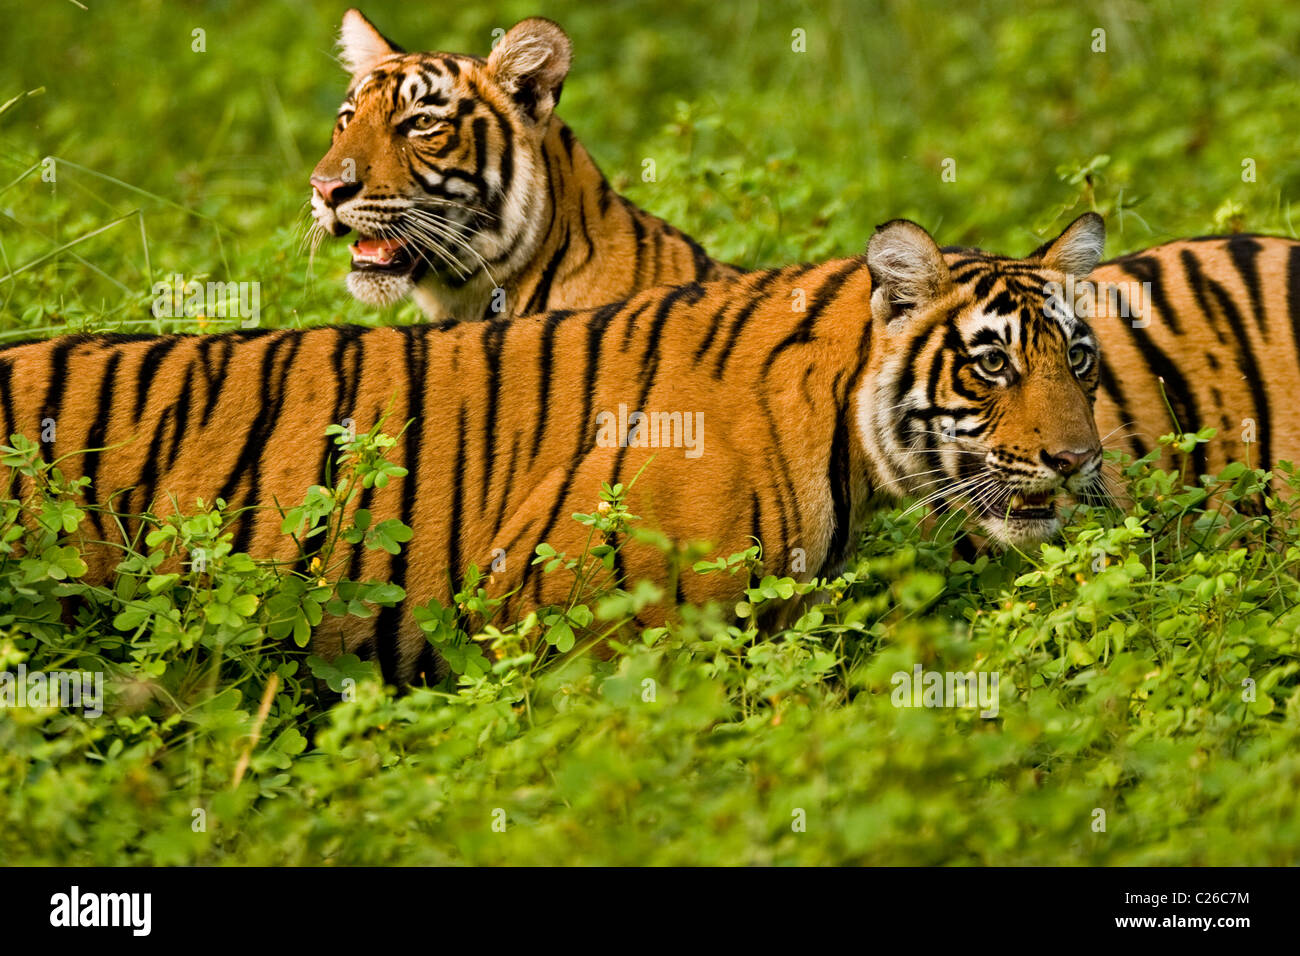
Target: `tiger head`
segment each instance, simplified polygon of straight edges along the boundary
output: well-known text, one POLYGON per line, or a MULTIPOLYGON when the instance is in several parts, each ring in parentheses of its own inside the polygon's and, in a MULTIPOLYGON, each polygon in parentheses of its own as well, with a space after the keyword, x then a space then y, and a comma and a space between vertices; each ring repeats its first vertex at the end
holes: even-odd
POLYGON ((868 245, 867 262, 872 280, 872 337, 868 376, 858 403, 858 428, 877 479, 896 496, 912 495, 934 505, 963 507, 975 513, 992 539, 1006 545, 1029 545, 1049 537, 1059 529, 1057 497, 1067 493, 1077 499, 1101 499, 1101 448, 1092 409, 1099 376, 1098 343, 1090 327, 1061 296, 1068 275, 1083 280, 1096 265, 1105 243, 1102 217, 1089 212, 1025 259, 1010 259, 972 250, 941 251, 924 228, 900 219, 879 227, 868 245))
POLYGON ((356 9, 345 12, 340 36, 341 60, 353 77, 338 113, 329 150, 313 170, 311 203, 315 223, 335 237, 356 231, 348 289, 359 300, 382 307, 416 291, 422 280, 457 288, 472 279, 511 274, 533 254, 541 224, 539 184, 544 182, 541 145, 571 62, 571 44, 564 31, 547 19, 522 20, 501 38, 487 59, 450 53, 406 53, 387 39, 356 9))

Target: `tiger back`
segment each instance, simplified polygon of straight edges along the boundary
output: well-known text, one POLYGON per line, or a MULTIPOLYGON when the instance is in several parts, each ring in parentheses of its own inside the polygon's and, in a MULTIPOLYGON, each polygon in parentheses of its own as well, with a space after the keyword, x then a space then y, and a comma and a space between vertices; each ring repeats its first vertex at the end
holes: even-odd
MULTIPOLYGON (((1086 215, 1031 260, 982 255, 952 270, 927 232, 901 220, 878 229, 864 256, 652 291, 596 309, 466 323, 241 331, 209 336, 72 336, 0 349, 0 427, 37 436, 47 419, 58 427, 41 451, 70 477, 89 476, 88 503, 124 516, 223 498, 242 513, 233 527, 235 549, 291 563, 300 551, 281 526, 282 514, 328 473, 327 427, 350 419, 363 432, 384 416, 402 430, 391 455, 407 474, 361 493, 351 506, 408 524, 414 536, 398 554, 359 548, 347 556, 352 580, 387 581, 404 588, 406 601, 365 618, 326 619, 313 637, 318 652, 329 657, 346 650, 377 659, 389 681, 440 673, 413 609, 433 599, 447 605, 470 564, 495 569, 486 587, 503 601, 503 621, 568 598, 572 582, 565 573, 542 574, 532 560, 541 542, 575 558, 588 546, 590 530, 571 516, 597 510, 602 483, 624 483, 632 513, 674 543, 705 541, 720 556, 761 544, 764 569, 805 579, 833 574, 853 552, 865 517, 876 502, 914 493, 938 504, 969 504, 996 540, 1026 545, 1054 533, 1061 496, 1087 496, 1099 481, 1100 447, 1090 408, 1098 374, 1095 342, 1085 323, 1044 303, 1043 285, 1091 270, 1101 252, 1101 218, 1086 215), (796 288, 807 293, 803 309, 792 307, 796 288)), ((618 540, 612 582, 654 581, 663 597, 636 620, 651 625, 677 602, 734 601, 745 582, 731 575, 675 574, 669 555, 638 538, 618 540)), ((93 511, 78 532, 94 581, 107 581, 121 554, 113 514, 93 511)), ((122 530, 132 539, 140 527, 127 516, 122 530)))
POLYGON ((1300 465, 1300 405, 1294 394, 1300 383, 1300 242, 1282 237, 1242 234, 1175 241, 1105 262, 1089 277, 1097 301, 1090 321, 1101 343, 1103 362, 1096 417, 1108 443, 1138 457, 1157 447, 1157 438, 1171 432, 1216 428, 1216 436, 1192 450, 1188 463, 1194 474, 1217 473, 1231 461, 1268 469, 1285 460, 1300 465))

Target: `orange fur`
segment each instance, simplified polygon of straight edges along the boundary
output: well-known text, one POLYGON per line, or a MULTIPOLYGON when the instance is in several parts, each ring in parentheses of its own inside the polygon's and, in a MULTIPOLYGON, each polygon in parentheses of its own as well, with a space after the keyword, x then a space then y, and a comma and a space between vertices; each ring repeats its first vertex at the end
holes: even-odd
MULTIPOLYGON (((74 336, 0 349, 0 418, 5 432, 37 436, 46 417, 57 423, 57 440, 44 454, 62 457, 65 474, 92 476, 91 500, 125 512, 190 510, 198 498, 256 507, 237 522, 235 546, 261 558, 296 559, 275 506, 291 507, 326 473, 326 426, 349 418, 364 432, 391 406, 392 430, 411 422, 391 454, 410 474, 362 497, 376 519, 401 518, 415 534, 400 556, 367 550, 353 559, 352 578, 395 581, 407 591, 406 605, 316 636, 320 652, 354 651, 378 656, 388 677, 405 681, 430 665, 410 608, 433 598, 446 602, 470 562, 486 569, 501 548, 507 564, 491 583, 494 593, 513 591, 507 615, 563 599, 571 582, 563 574, 541 575, 530 565, 536 544, 544 541, 576 557, 588 532, 570 516, 595 509, 602 482, 632 483, 630 510, 677 542, 705 540, 722 555, 761 541, 765 568, 791 574, 800 548, 806 577, 830 574, 852 553, 861 520, 875 498, 933 488, 924 461, 934 461, 956 482, 969 479, 985 452, 1020 460, 1045 483, 1042 454, 1096 442, 1088 401, 1097 373, 1072 374, 1067 338, 1043 310, 1038 287, 1058 273, 1049 256, 1028 261, 981 256, 949 274, 937 248, 917 226, 891 224, 878 235, 903 236, 900 255, 880 266, 873 255, 646 292, 624 303, 486 323, 238 332, 209 336, 74 336), (689 457, 683 444, 654 447, 598 443, 598 417, 623 405, 631 411, 703 415, 702 453, 689 457), (962 346, 985 321, 1018 328, 1006 353, 1023 373, 1005 389, 985 382, 962 346), (924 383, 932 368, 942 373, 933 408, 918 408, 906 428, 904 378, 924 383), (941 412, 988 422, 979 434, 936 435, 941 412), (901 303, 890 289, 907 290, 907 269, 927 276, 926 292, 901 303), (984 308, 1012 313, 985 318, 984 308)), ((669 582, 664 555, 645 544, 628 542, 616 567, 621 576, 669 582)), ((667 600, 735 599, 738 578, 687 573, 667 600)), ((94 580, 105 580, 116 560, 111 521, 80 530, 94 580)), ((998 513, 1010 498, 989 486, 972 495, 998 513)))
POLYGON ((1152 291, 1137 322, 1111 313, 1090 320, 1102 347, 1103 375, 1097 403, 1098 425, 1108 444, 1139 456, 1157 446, 1157 437, 1175 430, 1170 405, 1183 432, 1216 427, 1216 437, 1196 450, 1189 464, 1197 473, 1216 473, 1232 461, 1268 468, 1285 459, 1300 464, 1300 416, 1283 383, 1300 378, 1300 242, 1280 237, 1238 235, 1171 242, 1102 264, 1089 278, 1098 285, 1150 282, 1152 291))
POLYGON ((348 286, 359 299, 382 306, 411 294, 430 318, 472 320, 604 304, 654 286, 720 278, 738 271, 710 259, 691 238, 616 193, 571 130, 553 112, 570 61, 569 39, 553 22, 535 17, 512 27, 486 59, 449 53, 402 53, 353 10, 344 19, 343 48, 354 78, 335 126, 332 145, 313 171, 313 211, 319 228, 340 236, 354 229, 362 239, 402 244, 394 263, 355 259, 348 286))

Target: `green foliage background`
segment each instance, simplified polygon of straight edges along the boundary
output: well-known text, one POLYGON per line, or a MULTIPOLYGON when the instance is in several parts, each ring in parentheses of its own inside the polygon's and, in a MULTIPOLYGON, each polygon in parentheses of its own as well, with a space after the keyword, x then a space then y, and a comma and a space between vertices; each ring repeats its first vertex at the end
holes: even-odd
MULTIPOLYGON (((964 564, 898 514, 878 518, 851 573, 796 630, 775 636, 725 623, 721 610, 684 609, 680 626, 629 644, 611 661, 534 659, 503 637, 494 669, 463 652, 465 679, 396 699, 363 673, 356 702, 324 699, 273 608, 287 586, 232 558, 209 582, 161 582, 147 611, 131 584, 70 630, 28 620, 77 569, 51 512, 35 560, 0 554, 0 667, 92 667, 108 671, 117 703, 98 721, 45 709, 0 712, 0 863, 1296 863, 1300 843, 1295 518, 1280 504, 1259 520, 1232 510, 1253 476, 1225 475, 1219 512, 1167 476, 1135 471, 1136 526, 1082 513, 1061 548, 964 564), (899 709, 890 703, 890 674, 926 668, 998 670, 1002 713, 990 722, 967 710, 899 709), (272 672, 283 682, 262 724, 257 707, 272 672), (176 610, 179 636, 140 621, 176 610)), ((493 30, 538 13, 570 31, 577 56, 559 109, 620 190, 694 235, 716 256, 754 266, 859 252, 876 223, 906 215, 942 240, 1022 254, 1087 207, 1107 213, 1112 255, 1178 236, 1243 229, 1291 234, 1300 163, 1290 128, 1300 102, 1300 6, 1290 3, 596 3, 373 3, 365 11, 403 46, 487 53, 493 30), (643 159, 655 159, 657 182, 641 181, 643 159), (793 30, 806 31, 806 53, 792 52, 793 30), (944 159, 956 161, 956 181, 941 180, 944 159)), ((261 283, 265 324, 419 321, 412 306, 376 315, 346 297, 342 243, 326 245, 311 265, 301 250, 308 172, 324 148, 345 80, 330 56, 341 5, 292 0, 193 3, 158 0, 46 0, 5 19, 0 61, 0 338, 62 328, 147 328, 151 281, 172 274, 261 283), (57 182, 41 181, 41 160, 53 156, 57 182)), ((5 506, 5 546, 19 540, 14 501, 5 506)), ((147 588, 147 554, 131 579, 147 588)))

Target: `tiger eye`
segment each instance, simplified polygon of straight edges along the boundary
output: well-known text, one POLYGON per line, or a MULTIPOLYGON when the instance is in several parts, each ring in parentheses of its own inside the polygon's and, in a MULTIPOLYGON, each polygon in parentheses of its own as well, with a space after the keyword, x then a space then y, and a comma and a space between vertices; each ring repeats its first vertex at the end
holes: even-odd
POLYGON ((979 356, 977 360, 981 368, 988 374, 998 374, 1005 370, 1007 363, 1007 358, 1005 353, 998 351, 985 353, 979 356))

